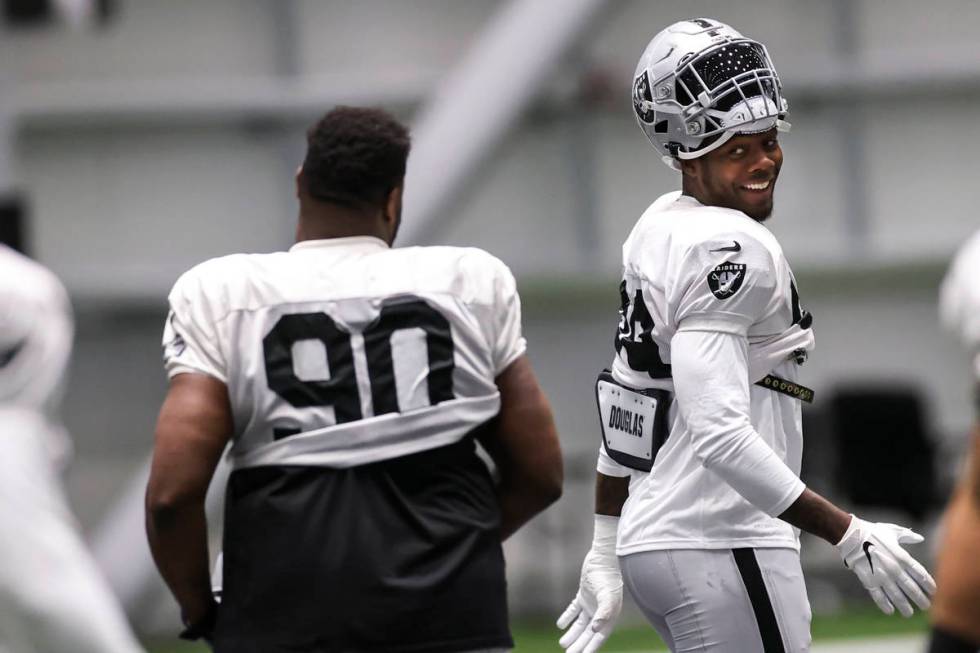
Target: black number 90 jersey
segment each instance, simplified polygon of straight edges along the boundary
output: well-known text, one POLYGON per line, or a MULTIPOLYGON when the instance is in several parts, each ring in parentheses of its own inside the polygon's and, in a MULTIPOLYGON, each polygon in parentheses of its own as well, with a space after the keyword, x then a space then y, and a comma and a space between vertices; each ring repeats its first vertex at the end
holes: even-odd
POLYGON ((287 253, 227 256, 199 265, 180 278, 170 296, 171 311, 163 334, 167 373, 200 372, 227 383, 237 431, 231 457, 236 468, 270 464, 296 464, 346 467, 405 455, 454 442, 498 412, 500 399, 493 379, 526 349, 520 326, 520 306, 513 277, 500 261, 477 249, 441 247, 390 249, 379 239, 360 237, 298 243, 287 253))

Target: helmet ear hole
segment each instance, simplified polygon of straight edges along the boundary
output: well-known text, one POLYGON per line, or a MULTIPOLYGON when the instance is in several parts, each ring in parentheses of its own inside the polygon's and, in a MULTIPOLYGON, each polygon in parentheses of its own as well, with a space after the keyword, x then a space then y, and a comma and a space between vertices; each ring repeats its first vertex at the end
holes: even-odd
POLYGON ((667 133, 668 129, 668 120, 661 120, 654 125, 654 133, 667 133))

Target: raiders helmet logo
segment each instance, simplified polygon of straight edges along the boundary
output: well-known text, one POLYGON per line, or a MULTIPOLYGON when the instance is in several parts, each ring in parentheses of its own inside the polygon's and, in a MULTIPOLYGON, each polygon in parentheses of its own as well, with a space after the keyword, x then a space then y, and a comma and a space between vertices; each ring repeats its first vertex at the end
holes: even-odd
POLYGON ((186 349, 186 342, 182 336, 177 330, 174 322, 175 316, 172 310, 168 316, 168 322, 165 335, 172 332, 172 336, 165 344, 165 357, 173 356, 178 357, 182 355, 186 349))
POLYGON ((645 71, 634 79, 632 95, 634 110, 638 118, 643 122, 649 124, 653 123, 655 118, 655 112, 652 107, 653 99, 649 81, 648 72, 645 71))
POLYGON ((734 295, 742 286, 746 272, 746 264, 726 262, 719 265, 707 275, 707 281, 710 289, 714 296, 719 299, 726 299, 734 295))
POLYGON ((173 356, 178 357, 182 355, 186 349, 186 343, 182 336, 178 332, 171 341, 166 346, 167 353, 172 353, 173 356))

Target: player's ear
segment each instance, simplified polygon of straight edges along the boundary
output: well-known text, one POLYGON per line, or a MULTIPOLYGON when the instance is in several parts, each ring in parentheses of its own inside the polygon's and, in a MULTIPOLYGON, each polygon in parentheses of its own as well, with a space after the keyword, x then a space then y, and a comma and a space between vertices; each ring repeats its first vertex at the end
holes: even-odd
POLYGON ((700 175, 700 159, 678 159, 680 166, 682 175, 687 178, 694 179, 698 178, 700 175))
POLYGON ((294 178, 295 184, 296 196, 299 197, 302 195, 302 187, 303 169, 302 164, 296 168, 294 178))
POLYGON ((389 193, 386 199, 384 212, 386 222, 393 223, 397 223, 401 215, 403 191, 404 187, 403 183, 398 183, 389 193))
POLYGON ((386 198, 383 217, 391 235, 389 240, 389 244, 393 243, 399 227, 400 223, 402 208, 402 201, 404 184, 401 182, 391 190, 386 198))

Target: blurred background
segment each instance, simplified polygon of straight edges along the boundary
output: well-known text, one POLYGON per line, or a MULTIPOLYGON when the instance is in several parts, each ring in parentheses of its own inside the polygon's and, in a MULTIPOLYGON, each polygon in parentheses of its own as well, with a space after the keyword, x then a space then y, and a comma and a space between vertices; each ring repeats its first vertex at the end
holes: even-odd
MULTIPOLYGON (((702 16, 717 18, 767 45, 783 81, 794 129, 781 138, 786 157, 770 226, 795 269, 804 306, 814 314, 817 350, 802 372, 817 401, 807 408, 805 481, 851 508, 915 525, 932 535, 963 450, 972 415, 968 358, 937 323, 937 288, 953 251, 977 227, 980 75, 980 4, 971 0, 686 0, 0 0, 0 229, 63 278, 77 313, 77 339, 64 416, 77 448, 66 478, 71 503, 107 575, 141 633, 174 633, 177 610, 151 564, 142 529, 142 494, 155 417, 165 389, 160 343, 168 290, 180 273, 210 256, 287 249, 294 230, 293 174, 303 155, 305 128, 337 103, 386 107, 413 126, 402 244, 451 244, 484 247, 512 267, 522 292, 529 352, 554 406, 566 454, 568 486, 561 502, 507 544, 512 611, 519 619, 553 618, 574 594, 582 556, 591 537, 592 487, 598 438, 592 388, 596 372, 610 363, 617 316, 621 243, 644 208, 662 193, 679 187, 678 175, 663 165, 634 122, 629 95, 634 66, 650 37, 673 21, 702 16)), ((805 539, 803 555, 814 612, 831 615, 867 598, 828 545, 805 539)), ((916 555, 930 561, 934 551, 924 544, 916 555)))

